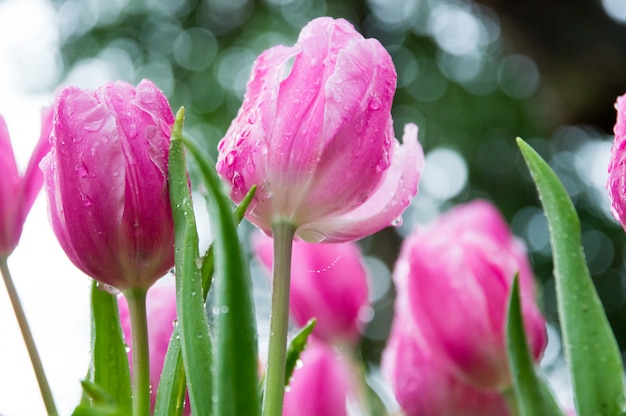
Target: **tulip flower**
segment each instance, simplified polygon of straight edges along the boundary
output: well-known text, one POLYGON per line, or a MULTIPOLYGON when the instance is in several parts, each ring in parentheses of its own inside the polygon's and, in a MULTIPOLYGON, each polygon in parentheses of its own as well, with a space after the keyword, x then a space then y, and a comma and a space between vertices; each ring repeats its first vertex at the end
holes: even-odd
POLYGON ((611 151, 608 173, 607 187, 609 198, 611 202, 611 211, 616 220, 618 220, 626 231, 626 94, 618 97, 615 106, 617 113, 617 119, 614 128, 615 139, 611 151))
POLYGON ((38 167, 40 161, 50 148, 49 137, 52 126, 52 109, 43 109, 41 116, 41 134, 32 154, 23 177, 19 174, 5 121, 0 116, 0 258, 7 258, 17 245, 20 238, 24 222, 41 188, 43 181, 43 177, 38 167))
MULTIPOLYGON (((363 324, 358 315, 368 304, 368 295, 367 274, 359 247, 356 243, 314 244, 296 240, 293 245, 292 264, 291 268, 290 305, 291 314, 297 325, 303 326, 312 318, 317 318, 313 334, 319 339, 329 343, 354 343, 358 342, 363 324)), ((258 233, 253 240, 253 249, 257 256, 268 270, 271 270, 273 240, 258 233)))
POLYGON ((353 389, 353 380, 348 363, 332 347, 319 342, 310 342, 306 349, 301 356, 301 366, 294 371, 289 388, 285 394, 283 416, 316 416, 320 415, 347 416, 347 400, 353 389))
POLYGON ((41 115, 41 130, 39 139, 34 149, 23 177, 19 175, 5 120, 0 116, 0 273, 2 277, 30 358, 46 409, 49 414, 57 414, 56 408, 50 387, 44 372, 43 366, 9 269, 7 260, 18 244, 26 217, 32 206, 42 186, 43 178, 38 166, 41 159, 50 149, 49 137, 52 126, 52 109, 43 109, 41 115))
POLYGON ((411 123, 405 127, 402 146, 395 138, 390 111, 396 84, 396 72, 390 56, 376 39, 364 39, 346 20, 323 17, 311 21, 301 32, 294 47, 277 46, 263 52, 255 62, 242 107, 219 145, 217 171, 230 186, 232 198, 239 203, 253 184, 258 186, 248 218, 268 235, 272 235, 272 224, 279 219, 293 224, 297 236, 309 242, 343 242, 362 238, 393 224, 400 216, 415 194, 423 163, 422 150, 417 140, 417 127, 411 123))
POLYGON ((149 80, 144 80, 136 88, 124 82, 110 83, 94 91, 68 87, 61 92, 55 104, 54 126, 51 137, 53 148, 41 163, 45 179, 52 227, 65 253, 77 267, 92 278, 121 290, 138 287, 147 288, 172 267, 174 259, 174 233, 167 186, 169 139, 174 117, 165 96, 149 80))
POLYGON ((402 260, 397 263, 394 273, 397 295, 394 306, 395 314, 389 338, 381 359, 382 372, 389 381, 397 401, 406 416, 454 416, 458 415, 473 416, 505 416, 509 414, 505 400, 498 392, 478 389, 464 381, 451 372, 446 364, 447 356, 429 345, 415 322, 409 303, 408 281, 410 277, 407 269, 409 265, 407 261, 402 260))
POLYGON ((537 360, 546 346, 545 322, 536 304, 532 272, 523 245, 512 236, 504 220, 494 206, 485 201, 476 201, 456 208, 444 215, 430 228, 418 230, 405 241, 394 274, 395 281, 406 279, 407 303, 416 325, 424 337, 426 343, 441 355, 450 370, 465 381, 478 387, 503 391, 512 384, 508 366, 504 331, 508 299, 515 273, 519 273, 523 317, 531 351, 537 360))
POLYGON ((164 95, 152 82, 143 79, 136 88, 124 82, 109 83, 93 91, 70 87, 63 89, 55 103, 54 125, 51 136, 52 150, 41 162, 47 191, 50 222, 60 244, 71 261, 86 274, 99 281, 122 291, 129 304, 133 329, 133 416, 149 415, 150 405, 148 336, 146 322, 146 293, 149 287, 174 265, 174 230, 168 190, 168 165, 169 145, 174 116, 164 95))
MULTIPOLYGON (((177 317, 176 306, 176 290, 174 282, 154 285, 148 292, 146 302, 148 330, 148 340, 150 355, 150 374, 152 383, 151 396, 152 407, 155 403, 158 384, 163 369, 164 361, 177 317)), ((118 299, 120 321, 126 343, 131 346, 131 318, 128 303, 121 295, 118 299)), ((187 403, 184 414, 190 414, 190 409, 187 403)), ((132 347, 127 353, 132 357, 132 347)))

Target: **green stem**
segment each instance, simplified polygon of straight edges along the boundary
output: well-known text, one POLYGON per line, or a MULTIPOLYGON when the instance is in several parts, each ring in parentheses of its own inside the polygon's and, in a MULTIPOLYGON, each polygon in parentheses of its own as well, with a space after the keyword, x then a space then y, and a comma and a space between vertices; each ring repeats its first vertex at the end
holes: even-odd
POLYGON ((0 261, 0 274, 2 274, 5 285, 16 317, 39 385, 40 390, 48 415, 55 416, 58 414, 52 393, 44 371, 42 363, 39 355, 23 309, 20 302, 17 292, 12 280, 8 267, 7 258, 2 258, 0 261))
POLYGON ((515 390, 511 387, 501 393, 505 400, 507 404, 509 411, 510 416, 516 416, 520 415, 517 398, 515 390))
POLYGON ((128 303, 131 323, 132 347, 132 381, 133 399, 132 403, 133 411, 133 416, 150 416, 150 377, 149 356, 148 335, 146 309, 146 299, 147 289, 141 288, 134 288, 123 291, 128 303))
POLYGON ((294 234, 296 229, 293 223, 284 220, 274 223, 272 227, 274 247, 271 308, 270 319, 270 331, 267 368, 263 405, 263 416, 281 416, 284 397, 285 367, 288 323, 289 313, 289 301, 292 247, 294 234))

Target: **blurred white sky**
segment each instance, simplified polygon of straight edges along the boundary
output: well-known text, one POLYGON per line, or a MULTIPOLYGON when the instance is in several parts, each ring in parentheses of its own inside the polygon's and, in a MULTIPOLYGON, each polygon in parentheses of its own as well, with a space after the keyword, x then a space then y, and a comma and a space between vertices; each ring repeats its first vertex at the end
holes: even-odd
MULTIPOLYGON (((86 373, 89 357, 89 280, 69 262, 57 242, 48 224, 45 199, 42 192, 37 200, 26 222, 20 244, 9 260, 9 266, 32 330, 61 415, 69 415, 80 398, 80 380, 86 373)), ((46 0, 0 0, 0 113, 7 122, 18 164, 23 171, 39 134, 41 107, 51 104, 51 95, 34 95, 25 91, 24 83, 44 85, 58 70, 52 61, 56 59, 58 39, 54 12, 46 0)), ((46 414, 38 388, 4 285, 0 283, 0 416, 33 416, 46 414)))

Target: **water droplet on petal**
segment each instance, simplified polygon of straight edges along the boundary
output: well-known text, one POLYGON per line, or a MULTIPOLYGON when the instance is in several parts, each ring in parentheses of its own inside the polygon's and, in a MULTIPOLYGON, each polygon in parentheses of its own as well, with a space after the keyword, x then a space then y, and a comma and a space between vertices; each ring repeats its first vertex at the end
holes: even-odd
POLYGON ((85 177, 88 175, 88 172, 86 168, 83 164, 77 164, 74 168, 80 178, 84 178, 85 177))
POLYGON ((98 118, 84 123, 84 129, 90 132, 94 132, 98 131, 103 127, 104 123, 104 118, 98 118))
POLYGON ((234 164, 236 155, 238 153, 235 151, 230 151, 226 156, 226 162, 227 166, 231 166, 234 164))
POLYGON ((252 174, 254 173, 256 169, 255 164, 251 161, 246 165, 246 169, 248 173, 252 174))
POLYGON ((369 103, 369 108, 372 110, 377 110, 381 108, 381 103, 380 99, 376 96, 372 96, 369 103))
POLYGON ((403 221, 401 216, 399 217, 398 217, 392 221, 391 226, 396 227, 397 227, 401 226, 403 221))

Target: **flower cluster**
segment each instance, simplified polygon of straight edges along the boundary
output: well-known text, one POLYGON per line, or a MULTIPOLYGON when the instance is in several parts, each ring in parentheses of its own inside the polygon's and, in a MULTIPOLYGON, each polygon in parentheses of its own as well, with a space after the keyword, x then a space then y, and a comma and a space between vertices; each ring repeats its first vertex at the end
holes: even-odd
MULTIPOLYGON (((164 94, 148 79, 135 86, 121 81, 108 83, 94 91, 68 87, 59 92, 52 109, 42 112, 42 134, 23 177, 18 172, 4 119, 0 125, 0 268, 28 348, 48 414, 58 414, 8 271, 7 259, 18 244, 24 220, 44 182, 51 226, 63 250, 76 267, 95 280, 92 293, 92 359, 76 414, 188 414, 294 416, 370 414, 389 404, 372 398, 371 376, 358 351, 371 308, 368 282, 376 277, 366 267, 360 239, 399 223, 403 212, 416 196, 424 162, 415 124, 406 124, 401 142, 396 139, 391 112, 397 75, 390 55, 377 40, 363 38, 347 20, 322 17, 304 26, 294 46, 277 46, 263 52, 255 62, 241 109, 219 143, 217 165, 211 167, 201 149, 183 135, 184 108, 175 117, 164 94), (238 238, 237 223, 244 216, 261 230, 247 241, 258 261, 271 273, 272 297, 268 357, 259 356, 247 254, 238 238), (196 159, 216 231, 211 248, 201 256, 192 201, 185 149, 196 159), (175 266, 175 283, 158 281, 175 266), (222 186, 238 206, 233 210, 222 186)), ((394 321, 379 364, 401 410, 406 416, 562 414, 536 367, 546 345, 545 321, 537 304, 533 273, 523 243, 513 235, 502 215, 492 203, 478 199, 451 209, 430 226, 416 228, 403 243, 392 273, 396 291, 394 321)), ((547 164, 520 139, 518 143, 536 182, 553 235, 556 289, 564 342, 579 414, 621 415, 625 404, 621 356, 588 272, 580 245, 580 225, 566 192, 547 164)), ((614 215, 626 229, 624 150, 626 143, 626 95, 617 101, 618 117, 607 185, 614 215)))

